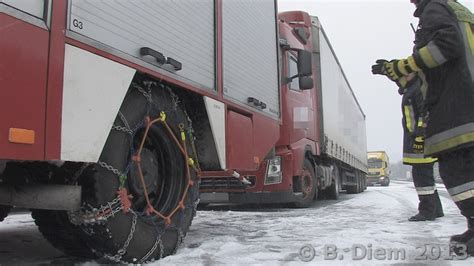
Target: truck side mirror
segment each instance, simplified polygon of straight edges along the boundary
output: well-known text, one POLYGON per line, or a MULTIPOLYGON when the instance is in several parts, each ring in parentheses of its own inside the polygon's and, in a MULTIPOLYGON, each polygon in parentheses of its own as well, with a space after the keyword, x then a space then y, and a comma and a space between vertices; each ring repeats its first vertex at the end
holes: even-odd
POLYGON ((313 81, 312 77, 306 76, 304 77, 300 77, 299 80, 299 86, 300 90, 308 90, 313 88, 313 81))
POLYGON ((314 84, 313 85, 313 80, 311 76, 312 74, 312 53, 308 51, 304 50, 298 50, 298 64, 299 84, 300 90, 305 90, 312 89, 314 84))
POLYGON ((298 69, 298 73, 300 77, 311 76, 312 74, 312 53, 308 51, 304 50, 298 50, 298 66, 297 64, 298 69))

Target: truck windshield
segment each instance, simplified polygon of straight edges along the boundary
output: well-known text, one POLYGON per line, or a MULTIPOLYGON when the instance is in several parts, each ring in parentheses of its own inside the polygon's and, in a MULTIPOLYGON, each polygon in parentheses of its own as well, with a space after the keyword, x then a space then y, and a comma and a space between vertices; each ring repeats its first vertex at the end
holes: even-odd
POLYGON ((368 159, 368 167, 371 168, 382 168, 382 160, 378 159, 368 159))

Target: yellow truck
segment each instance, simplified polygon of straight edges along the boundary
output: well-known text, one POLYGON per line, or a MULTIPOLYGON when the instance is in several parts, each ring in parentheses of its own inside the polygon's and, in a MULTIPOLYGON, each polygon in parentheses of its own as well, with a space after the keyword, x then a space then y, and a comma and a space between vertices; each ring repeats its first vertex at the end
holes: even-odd
POLYGON ((368 154, 368 169, 367 184, 372 186, 378 184, 384 186, 389 186, 390 182, 390 170, 389 157, 385 151, 369 151, 368 154))

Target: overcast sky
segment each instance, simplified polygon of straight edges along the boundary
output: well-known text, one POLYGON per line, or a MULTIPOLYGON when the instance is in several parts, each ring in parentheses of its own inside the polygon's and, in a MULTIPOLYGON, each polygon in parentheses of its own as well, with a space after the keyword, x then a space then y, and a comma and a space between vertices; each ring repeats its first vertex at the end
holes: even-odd
MULTIPOLYGON (((368 150, 387 150, 392 162, 401 161, 402 155, 401 98, 397 91, 396 85, 383 76, 373 76, 371 72, 371 66, 377 59, 381 58, 390 60, 405 57, 411 54, 414 36, 410 23, 416 27, 418 20, 412 16, 415 6, 408 0, 375 0, 371 1, 351 0, 279 0, 279 11, 302 10, 319 17, 321 23, 339 59, 351 85, 367 117, 367 124, 368 150)), ((473 12, 474 0, 459 0, 473 12)))

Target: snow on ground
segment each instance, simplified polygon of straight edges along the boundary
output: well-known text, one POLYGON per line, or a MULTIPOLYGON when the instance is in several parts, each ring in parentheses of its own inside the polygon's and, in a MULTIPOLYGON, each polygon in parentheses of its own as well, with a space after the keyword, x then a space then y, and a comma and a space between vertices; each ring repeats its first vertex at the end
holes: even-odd
POLYGON ((47 263, 51 261, 51 259, 58 257, 65 257, 62 253, 53 248, 42 236, 39 232, 34 222, 29 213, 16 213, 9 216, 2 222, 0 222, 0 264, 12 264, 35 263, 43 262, 47 263))
MULTIPOLYGON (((351 195, 342 194, 338 201, 318 201, 310 209, 272 208, 262 209, 217 207, 209 210, 199 211, 187 236, 177 254, 155 263, 155 265, 208 265, 221 264, 296 265, 305 264, 304 260, 323 265, 474 265, 474 258, 459 261, 449 256, 447 245, 450 235, 462 232, 466 229, 465 220, 450 199, 444 188, 439 188, 446 216, 431 222, 408 222, 407 218, 416 213, 418 200, 412 183, 393 182, 389 187, 369 187, 367 191, 361 194, 351 195), (428 258, 423 259, 422 254, 424 247, 429 247, 428 258), (299 251, 305 245, 309 245, 306 250, 299 251)), ((9 216, 0 226, 0 263, 81 263, 81 261, 66 257, 49 245, 41 236, 28 213, 9 216)))
POLYGON ((249 209, 225 211, 200 211, 183 245, 175 256, 165 258, 159 264, 222 264, 227 263, 272 265, 277 264, 299 264, 304 263, 298 255, 301 247, 306 244, 312 245, 316 253, 313 262, 338 265, 371 264, 413 264, 440 265, 459 264, 470 265, 474 264, 474 257, 462 262, 450 261, 447 246, 450 235, 463 232, 466 227, 465 220, 450 199, 445 190, 439 189, 445 211, 445 217, 432 222, 408 222, 407 218, 417 213, 418 200, 412 183, 394 183, 387 187, 370 187, 363 194, 351 195, 342 194, 340 201, 325 201, 317 202, 312 209, 281 209, 253 210, 249 209), (423 260, 422 253, 425 246, 435 252, 440 250, 439 260, 437 254, 429 254, 433 260, 423 260), (395 255, 390 261, 388 254, 393 254, 388 249, 405 251, 405 259, 400 255, 399 260, 395 260, 395 255), (379 261, 374 257, 377 248, 385 249, 385 259, 379 261), (334 253, 326 252, 326 260, 324 257, 325 251, 331 251, 334 247, 338 247, 339 253, 334 260, 334 253), (362 257, 364 249, 366 253, 365 259, 353 260, 352 255, 357 259, 362 257))

